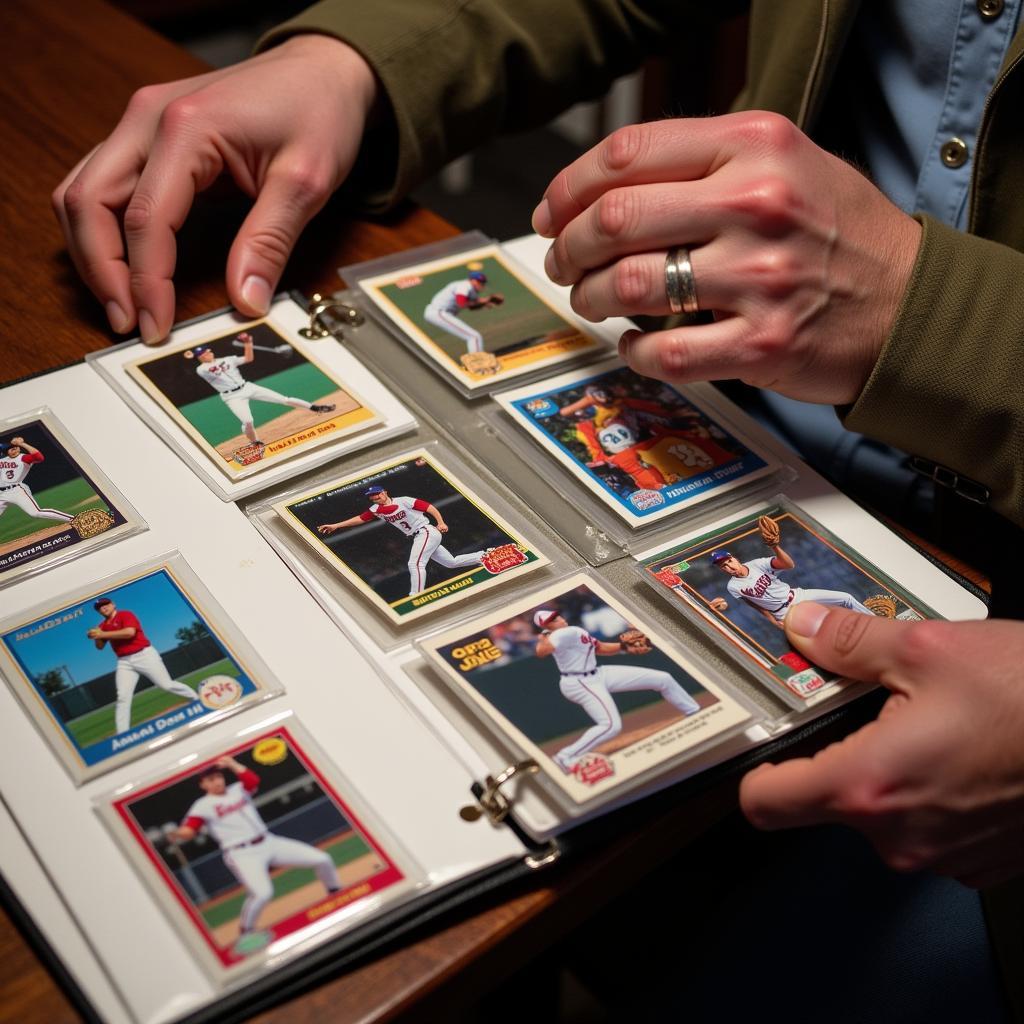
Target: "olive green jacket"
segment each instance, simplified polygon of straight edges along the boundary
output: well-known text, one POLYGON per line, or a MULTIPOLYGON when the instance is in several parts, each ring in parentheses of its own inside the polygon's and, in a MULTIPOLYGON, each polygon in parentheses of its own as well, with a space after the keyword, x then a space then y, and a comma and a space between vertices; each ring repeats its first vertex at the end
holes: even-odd
MULTIPOLYGON (((324 0, 267 35, 261 47, 297 32, 312 31, 340 36, 360 51, 374 68, 390 102, 395 120, 364 149, 359 180, 373 183, 360 196, 367 210, 385 209, 428 174, 493 133, 539 125, 574 102, 601 95, 615 78, 633 69, 650 53, 672 54, 672 40, 702 30, 702 20, 731 14, 744 5, 671 0, 377 0, 367 5, 350 0, 324 0)), ((898 319, 864 391, 843 416, 847 426, 939 464, 990 489, 992 508, 1024 526, 1024 165, 1024 33, 1014 38, 986 107, 974 158, 970 234, 963 234, 925 215, 922 247, 898 319)), ((781 112, 807 130, 813 129, 860 0, 752 0, 747 86, 738 106, 781 112)))

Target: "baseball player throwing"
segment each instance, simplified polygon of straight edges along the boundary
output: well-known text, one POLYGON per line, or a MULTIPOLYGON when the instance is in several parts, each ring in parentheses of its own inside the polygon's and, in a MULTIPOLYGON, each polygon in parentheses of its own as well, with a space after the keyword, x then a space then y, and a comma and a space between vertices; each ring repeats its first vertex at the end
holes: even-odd
MULTIPOLYGON (((757 521, 762 538, 773 553, 771 557, 753 559, 742 563, 726 549, 718 549, 711 553, 711 561, 730 577, 727 586, 728 593, 737 600, 743 600, 780 629, 784 629, 784 620, 790 608, 801 601, 812 601, 828 605, 835 605, 870 616, 873 612, 847 592, 820 589, 794 588, 780 578, 779 573, 795 568, 795 560, 781 548, 781 532, 778 522, 765 515, 757 521)), ((729 607, 725 598, 717 597, 710 602, 710 607, 721 613, 729 607)))
POLYGON ((413 538, 408 563, 410 581, 410 597, 426 589, 426 564, 432 560, 446 568, 461 569, 479 566, 488 550, 483 550, 453 556, 440 542, 449 529, 438 509, 432 504, 422 499, 402 496, 392 498, 383 487, 374 484, 363 492, 371 501, 370 507, 358 515, 339 522, 319 525, 316 530, 322 535, 329 535, 341 530, 371 522, 375 519, 389 523, 404 535, 413 538), (431 524, 428 516, 435 520, 431 524))
POLYGON ((495 295, 484 295, 481 290, 487 283, 487 277, 482 271, 468 271, 467 277, 450 282, 435 294, 424 310, 424 319, 464 342, 468 353, 484 351, 483 335, 460 319, 462 312, 487 308, 501 304, 502 297, 495 295))
POLYGON ((581 627, 570 626, 558 610, 542 609, 534 614, 534 626, 542 632, 535 649, 538 657, 553 656, 561 674, 559 688, 565 698, 579 705, 595 722, 574 742, 556 752, 552 758, 567 774, 572 773, 575 764, 583 755, 622 732, 622 721, 612 693, 642 690, 655 690, 685 717, 700 711, 700 706, 668 672, 629 665, 598 665, 598 657, 618 655, 628 649, 622 641, 608 642, 599 640, 581 627))
POLYGON ((44 457, 40 451, 27 443, 22 437, 18 436, 12 438, 6 447, 6 455, 0 459, 0 516, 10 506, 18 507, 30 517, 70 524, 74 517, 64 512, 39 506, 24 479, 34 465, 44 462, 44 457))
POLYGON ((115 676, 116 694, 115 725, 117 734, 126 732, 130 728, 131 706, 134 693, 140 674, 164 690, 191 702, 198 698, 195 691, 171 677, 159 654, 149 641, 137 617, 130 611, 118 610, 113 600, 108 597, 100 597, 93 606, 103 617, 102 624, 87 631, 87 635, 99 650, 109 643, 117 658, 115 676))
POLYGON ((180 826, 167 834, 179 844, 192 840, 204 826, 218 844, 225 864, 248 893, 238 918, 242 936, 255 930, 259 915, 274 894, 270 870, 280 867, 311 867, 329 894, 340 891, 336 868, 329 854, 308 843, 274 834, 269 831, 252 799, 259 786, 259 776, 231 757, 223 756, 198 776, 198 784, 204 795, 193 803, 180 826), (228 784, 224 773, 230 769, 238 780, 228 784))
POLYGON ((313 404, 299 398, 285 396, 269 388, 246 381, 241 372, 241 367, 253 363, 255 359, 252 334, 243 331, 237 337, 243 346, 243 356, 231 355, 218 358, 208 346, 200 346, 184 351, 184 358, 197 360, 199 364, 196 368, 197 375, 219 393, 222 400, 240 422, 245 435, 252 444, 263 444, 256 435, 250 404, 252 400, 304 409, 316 413, 328 413, 334 411, 335 404, 313 404))

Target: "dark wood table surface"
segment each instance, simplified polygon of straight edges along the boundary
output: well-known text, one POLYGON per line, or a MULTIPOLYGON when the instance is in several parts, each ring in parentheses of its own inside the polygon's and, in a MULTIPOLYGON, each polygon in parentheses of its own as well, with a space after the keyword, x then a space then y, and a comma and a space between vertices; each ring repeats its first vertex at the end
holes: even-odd
MULTIPOLYGON (((49 196, 68 169, 113 128, 133 90, 146 83, 179 78, 205 70, 201 62, 101 0, 4 0, 0 9, 0 113, 4 127, 0 153, 1 203, 4 243, 0 253, 0 278, 4 293, 0 314, 5 356, 0 372, 2 382, 72 362, 115 341, 98 305, 78 281, 51 210, 49 196)), ((685 812, 669 811, 644 822, 642 844, 631 831, 594 854, 573 860, 571 868, 538 875, 536 883, 478 906, 429 934, 255 1018, 260 1021, 381 1021, 393 1019, 447 1019, 528 962, 539 950, 573 928, 735 807, 735 782, 723 782, 686 801, 685 812)), ((305 234, 282 283, 308 294, 337 287, 334 267, 450 236, 458 230, 428 211, 410 206, 374 223, 351 220, 339 205, 331 205, 305 234)), ((222 261, 246 207, 242 202, 207 203, 190 221, 181 237, 178 282, 178 319, 184 319, 226 305, 222 261)), ((6 914, 0 911, 0 1019, 23 1023, 77 1021, 81 1019, 6 914)))

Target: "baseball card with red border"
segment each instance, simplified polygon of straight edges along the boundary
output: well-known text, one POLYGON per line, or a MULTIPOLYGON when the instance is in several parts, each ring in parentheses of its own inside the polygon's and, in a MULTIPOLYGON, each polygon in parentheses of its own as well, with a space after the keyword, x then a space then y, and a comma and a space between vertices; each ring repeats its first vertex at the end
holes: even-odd
POLYGON ((368 827, 366 812, 353 810, 353 798, 298 725, 293 719, 207 754, 159 778, 121 789, 96 806, 212 977, 226 979, 328 938, 414 887, 413 872, 392 841, 383 842, 378 826, 368 827))

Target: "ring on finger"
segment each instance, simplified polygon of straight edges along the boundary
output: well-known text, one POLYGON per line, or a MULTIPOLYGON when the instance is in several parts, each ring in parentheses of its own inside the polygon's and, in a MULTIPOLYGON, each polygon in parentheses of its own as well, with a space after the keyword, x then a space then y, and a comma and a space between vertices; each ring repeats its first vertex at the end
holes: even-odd
POLYGON ((696 291, 696 285, 690 258, 690 250, 680 245, 667 251, 665 265, 665 278, 666 292, 671 312, 675 314, 682 313, 692 314, 700 311, 696 291))

